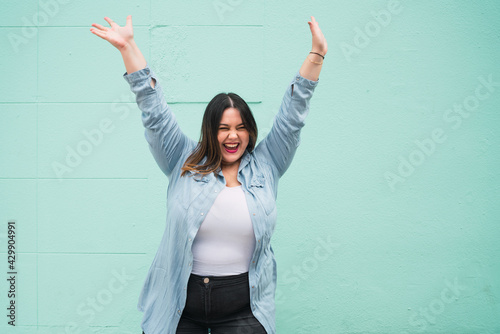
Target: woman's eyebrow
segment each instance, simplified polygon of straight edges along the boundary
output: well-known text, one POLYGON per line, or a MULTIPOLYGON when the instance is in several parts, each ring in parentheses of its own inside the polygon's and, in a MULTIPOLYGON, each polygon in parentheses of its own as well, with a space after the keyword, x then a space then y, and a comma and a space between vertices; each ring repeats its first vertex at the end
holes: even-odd
MULTIPOLYGON (((220 127, 221 125, 230 126, 228 124, 220 123, 220 127)), ((244 123, 241 123, 236 126, 243 125, 244 125, 244 123)))

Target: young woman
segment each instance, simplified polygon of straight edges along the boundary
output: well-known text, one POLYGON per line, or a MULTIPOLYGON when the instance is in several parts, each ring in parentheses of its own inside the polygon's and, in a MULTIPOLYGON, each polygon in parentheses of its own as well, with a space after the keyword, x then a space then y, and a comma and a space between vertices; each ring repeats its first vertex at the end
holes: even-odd
POLYGON ((276 333, 275 319, 276 261, 270 242, 276 222, 276 201, 279 179, 289 167, 300 141, 300 132, 309 111, 309 101, 318 82, 324 57, 327 52, 327 43, 314 17, 308 22, 312 37, 312 49, 288 86, 269 134, 257 145, 257 127, 249 105, 235 93, 220 93, 209 102, 204 113, 199 143, 190 139, 181 130, 172 111, 165 101, 161 85, 135 43, 133 37, 132 19, 129 15, 123 28, 105 16, 110 28, 94 23, 89 31, 109 42, 121 52, 127 72, 122 75, 135 95, 145 129, 145 136, 155 160, 168 179, 166 227, 158 250, 146 276, 137 307, 144 314, 141 326, 145 334, 190 333, 271 333, 276 333))

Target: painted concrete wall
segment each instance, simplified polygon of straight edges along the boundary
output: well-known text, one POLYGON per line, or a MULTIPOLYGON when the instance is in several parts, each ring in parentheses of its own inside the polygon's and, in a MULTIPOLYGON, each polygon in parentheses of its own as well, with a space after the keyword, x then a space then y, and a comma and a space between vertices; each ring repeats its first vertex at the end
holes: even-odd
POLYGON ((500 9, 499 1, 266 1, 262 0, 106 1, 41 0, 3 3, 0 15, 0 52, 2 71, 0 84, 0 239, 3 276, 0 285, 2 316, 1 333, 140 333, 141 313, 135 309, 141 286, 161 238, 165 221, 166 178, 150 156, 134 97, 122 76, 125 70, 119 51, 88 31, 93 22, 105 25, 104 15, 123 25, 128 14, 133 16, 136 42, 161 79, 165 93, 185 133, 197 140, 205 105, 219 91, 234 91, 246 99, 254 112, 262 138, 268 132, 287 85, 310 50, 309 16, 314 14, 330 46, 294 162, 280 182, 277 229, 272 240, 278 263, 277 321, 278 333, 500 333, 500 216, 499 201, 500 9), (15 298, 9 298, 8 247, 8 221, 15 220, 15 298), (10 299, 15 300, 16 328, 7 325, 10 299), (67 167, 60 173, 54 166, 67 167))

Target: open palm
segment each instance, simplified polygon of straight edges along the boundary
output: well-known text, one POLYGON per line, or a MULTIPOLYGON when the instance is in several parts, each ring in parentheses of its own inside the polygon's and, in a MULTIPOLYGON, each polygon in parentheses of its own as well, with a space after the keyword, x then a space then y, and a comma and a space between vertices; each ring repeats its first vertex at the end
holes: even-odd
POLYGON ((90 31, 96 35, 106 40, 114 46, 119 50, 125 47, 129 42, 133 40, 133 34, 132 19, 131 15, 128 15, 126 21, 126 25, 122 27, 107 17, 103 18, 108 22, 111 27, 106 27, 96 23, 91 24, 94 28, 90 28, 90 31))

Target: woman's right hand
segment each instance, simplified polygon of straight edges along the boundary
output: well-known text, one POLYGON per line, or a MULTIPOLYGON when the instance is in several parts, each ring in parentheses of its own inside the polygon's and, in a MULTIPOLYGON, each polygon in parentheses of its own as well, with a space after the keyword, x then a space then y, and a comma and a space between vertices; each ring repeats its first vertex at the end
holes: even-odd
POLYGON ((107 41, 117 48, 120 51, 128 45, 133 41, 133 34, 132 19, 131 15, 128 15, 126 21, 126 25, 122 27, 107 17, 104 17, 111 27, 105 27, 99 24, 95 23, 91 25, 96 28, 90 28, 91 32, 96 35, 107 41))

